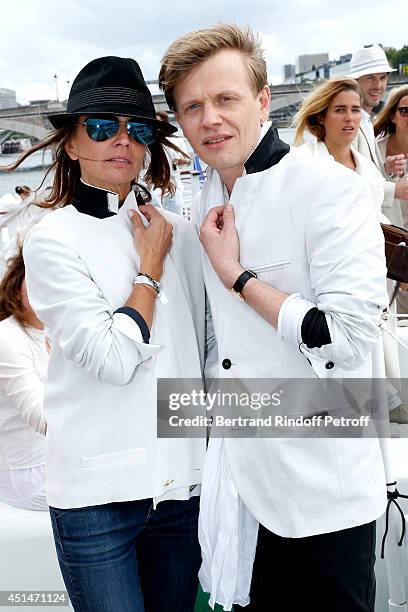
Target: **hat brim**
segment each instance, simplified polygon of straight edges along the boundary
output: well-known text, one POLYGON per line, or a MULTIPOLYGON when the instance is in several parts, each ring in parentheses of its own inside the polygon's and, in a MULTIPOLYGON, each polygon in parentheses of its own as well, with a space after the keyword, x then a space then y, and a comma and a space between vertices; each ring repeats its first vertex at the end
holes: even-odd
POLYGON ((348 74, 349 77, 352 78, 357 79, 361 77, 366 75, 380 73, 378 74, 385 73, 391 73, 397 71, 397 69, 390 69, 392 68, 383 69, 383 67, 380 67, 376 68, 368 68, 348 74))
MULTIPOLYGON (((56 130, 66 126, 72 125, 75 119, 82 115, 96 115, 100 116, 107 115, 111 116, 117 114, 122 114, 120 113, 115 113, 111 111, 96 111, 94 110, 89 112, 73 113, 53 113, 48 115, 47 117, 51 124, 56 130)), ((124 113, 123 116, 129 117, 140 120, 153 125, 162 133, 166 135, 171 135, 178 131, 178 128, 169 123, 148 117, 129 113, 124 113)))

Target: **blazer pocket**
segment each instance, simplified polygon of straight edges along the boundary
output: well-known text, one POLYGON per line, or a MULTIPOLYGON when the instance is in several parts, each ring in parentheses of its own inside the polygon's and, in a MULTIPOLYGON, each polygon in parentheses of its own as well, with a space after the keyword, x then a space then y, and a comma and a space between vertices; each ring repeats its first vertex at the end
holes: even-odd
POLYGON ((270 263, 263 264, 252 266, 248 266, 249 269, 255 272, 260 274, 272 271, 281 269, 287 267, 291 264, 290 260, 284 259, 286 260, 281 260, 270 263))
POLYGON ((92 469, 105 468, 111 466, 116 466, 122 464, 132 463, 141 465, 147 463, 147 453, 146 448, 137 448, 94 456, 85 456, 81 457, 81 469, 92 469))
POLYGON ((289 271, 290 271, 291 262, 287 259, 281 259, 281 260, 249 267, 249 269, 254 271, 260 280, 276 288, 286 292, 291 292, 288 283, 290 275, 289 271))

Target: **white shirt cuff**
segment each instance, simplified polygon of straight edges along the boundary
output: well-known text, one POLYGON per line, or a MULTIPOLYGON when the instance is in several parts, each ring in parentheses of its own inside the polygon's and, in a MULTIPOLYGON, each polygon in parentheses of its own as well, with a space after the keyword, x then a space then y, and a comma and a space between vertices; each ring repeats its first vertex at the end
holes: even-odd
POLYGON ((163 349, 163 345, 148 344, 144 343, 143 337, 140 329, 137 323, 128 315, 124 313, 113 313, 113 325, 115 329, 138 344, 138 349, 141 355, 142 361, 159 352, 163 349))
POLYGON ((316 304, 303 298, 300 293, 295 293, 288 296, 288 297, 282 304, 279 312, 277 329, 278 335, 286 342, 298 346, 302 343, 301 329, 302 323, 307 312, 313 308, 316 308, 316 304))

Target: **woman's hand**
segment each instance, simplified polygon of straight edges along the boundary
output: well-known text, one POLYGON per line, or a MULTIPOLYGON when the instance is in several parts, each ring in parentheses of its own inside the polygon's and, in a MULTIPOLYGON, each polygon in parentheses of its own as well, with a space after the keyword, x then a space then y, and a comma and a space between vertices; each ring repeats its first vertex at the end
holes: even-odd
POLYGON ((408 182, 407 178, 403 177, 403 178, 399 179, 395 187, 395 198, 399 199, 406 200, 408 199, 408 182))
POLYGON ((384 163, 385 169, 388 174, 395 174, 401 176, 404 172, 406 163, 406 159, 404 154, 398 154, 400 155, 387 156, 384 163))
POLYGON ((171 246, 173 234, 173 226, 151 205, 140 205, 139 210, 146 218, 149 222, 149 226, 145 227, 139 215, 133 211, 132 220, 135 247, 140 257, 140 271, 147 273, 156 280, 160 280, 163 272, 163 261, 171 246))

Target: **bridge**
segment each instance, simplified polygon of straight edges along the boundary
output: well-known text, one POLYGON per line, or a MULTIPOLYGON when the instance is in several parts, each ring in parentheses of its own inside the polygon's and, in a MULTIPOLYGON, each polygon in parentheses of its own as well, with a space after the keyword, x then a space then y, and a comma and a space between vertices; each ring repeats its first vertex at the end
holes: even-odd
MULTIPOLYGON (((66 103, 53 102, 49 101, 39 101, 39 102, 13 108, 0 109, 0 130, 5 130, 0 135, 0 144, 9 138, 15 133, 19 133, 40 140, 46 137, 51 130, 51 126, 47 118, 48 114, 54 112, 63 112, 66 108, 66 103)), ((270 112, 272 114, 279 110, 298 103, 311 87, 310 86, 286 85, 272 87, 272 96, 270 112)), ((153 99, 156 110, 169 112, 167 103, 164 94, 153 94, 153 99)), ((174 117, 170 112, 170 119, 174 117)))
MULTIPOLYGON (((47 118, 48 114, 54 112, 63 112, 66 107, 66 102, 57 102, 42 100, 31 104, 12 108, 0 109, 0 130, 5 130, 0 135, 0 144, 9 138, 16 132, 40 140, 46 137, 51 132, 51 126, 47 118)), ((271 86, 270 117, 289 116, 293 115, 296 108, 308 92, 314 88, 315 83, 301 83, 297 84, 286 84, 271 86)), ((153 99, 156 110, 169 112, 164 93, 153 93, 153 99)), ((390 78, 387 88, 388 90, 408 82, 407 77, 396 76, 390 78)), ((148 81, 148 84, 157 85, 157 81, 148 81)), ((173 118, 172 112, 169 118, 173 118)))

